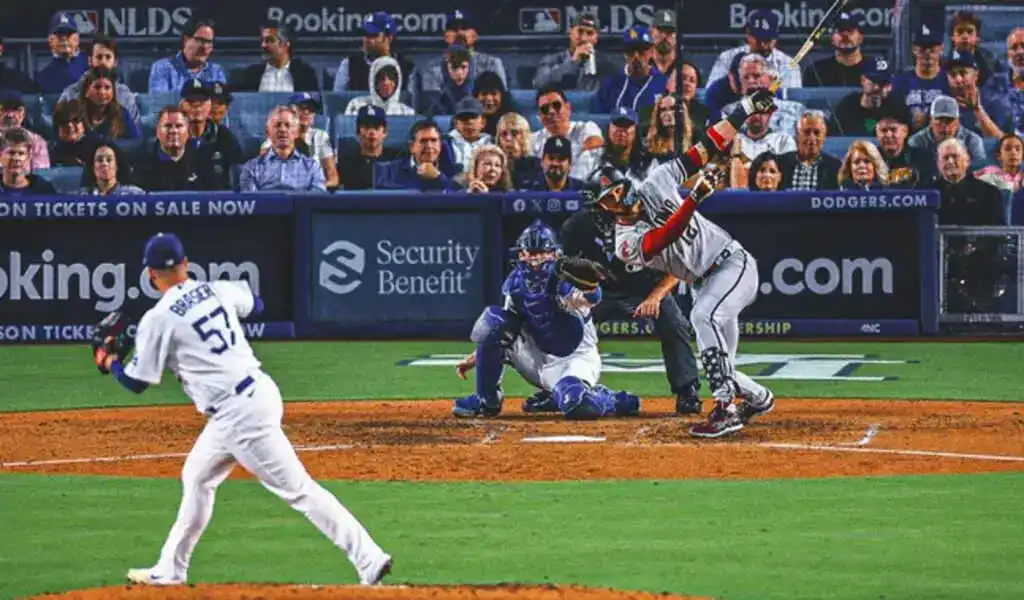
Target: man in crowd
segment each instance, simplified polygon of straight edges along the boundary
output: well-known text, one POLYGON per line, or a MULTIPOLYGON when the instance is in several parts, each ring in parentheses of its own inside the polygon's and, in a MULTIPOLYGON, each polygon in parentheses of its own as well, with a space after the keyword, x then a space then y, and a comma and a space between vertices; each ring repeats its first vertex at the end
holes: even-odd
POLYGON ((50 20, 48 43, 52 58, 41 71, 36 74, 35 80, 41 92, 45 94, 56 94, 61 92, 68 86, 79 80, 89 68, 87 57, 80 53, 80 40, 77 23, 72 13, 58 12, 50 20))
POLYGON ((942 197, 939 213, 939 223, 943 225, 1005 225, 1005 213, 1001 194, 997 188, 976 178, 969 168, 972 158, 961 140, 954 138, 948 138, 939 144, 937 154, 937 164, 938 176, 933 180, 942 197))
MULTIPOLYGON (((716 80, 710 80, 704 95, 704 102, 708 111, 707 117, 720 114, 726 105, 730 105, 742 99, 742 83, 740 77, 740 68, 742 61, 753 54, 740 52, 734 55, 726 75, 716 80)), ((756 75, 757 85, 761 86, 765 80, 758 71, 756 75)), ((748 74, 754 75, 754 70, 748 70, 748 74)))
POLYGON ((605 77, 591 103, 591 113, 609 113, 619 107, 627 107, 637 111, 652 107, 656 98, 665 93, 669 78, 655 69, 652 62, 654 56, 652 39, 648 29, 642 26, 635 26, 624 32, 625 52, 625 65, 622 72, 605 77))
POLYGON ((226 121, 228 111, 233 99, 232 93, 229 85, 222 82, 213 82, 211 85, 213 92, 212 97, 211 116, 211 120, 218 125, 226 125, 226 121))
POLYGON ((941 60, 943 39, 941 27, 923 23, 913 33, 914 68, 897 74, 893 78, 891 97, 909 108, 912 116, 912 131, 918 131, 928 124, 928 110, 933 101, 941 95, 949 95, 948 79, 942 68, 941 60))
POLYGON ((147 191, 189 191, 218 190, 222 189, 222 180, 214 173, 213 165, 206 161, 200 160, 194 145, 189 143, 189 120, 179 106, 170 105, 163 108, 159 113, 156 129, 156 140, 151 145, 142 148, 135 165, 134 174, 135 183, 147 191))
POLYGON ((771 9, 759 9, 751 12, 748 17, 746 43, 745 45, 722 52, 717 59, 708 77, 709 82, 725 76, 735 54, 744 53, 753 53, 761 55, 766 61, 772 72, 778 74, 781 80, 781 88, 802 88, 802 78, 800 70, 790 66, 791 58, 777 49, 779 24, 777 15, 771 9))
MULTIPOLYGON (((102 34, 98 34, 93 37, 88 58, 88 64, 89 68, 103 67, 113 72, 117 69, 119 61, 119 50, 115 39, 102 34)), ((132 119, 137 122, 140 120, 140 109, 138 103, 137 96, 125 83, 118 81, 115 86, 115 98, 120 105, 127 110, 132 119)), ((63 90, 57 102, 64 102, 80 98, 85 77, 84 73, 80 79, 63 90)))
POLYGON ((676 62, 678 58, 678 44, 675 11, 667 9, 662 9, 655 12, 650 28, 650 33, 654 46, 654 53, 652 59, 656 70, 672 79, 676 73, 676 62))
POLYGON ((55 195, 56 191, 51 183, 43 178, 33 174, 30 161, 31 141, 27 131, 21 128, 13 127, 0 133, 0 171, 3 175, 0 179, 0 195, 16 194, 33 195, 55 195))
MULTIPOLYGON (((477 51, 475 45, 478 38, 478 33, 467 12, 463 10, 456 10, 447 17, 444 39, 447 47, 458 46, 466 49, 469 54, 469 81, 474 80, 478 73, 489 71, 497 73, 507 87, 508 81, 505 66, 499 57, 477 51)), ((447 52, 440 59, 415 72, 413 89, 418 93, 423 92, 430 93, 441 92, 443 88, 447 58, 447 52)))
POLYGON ((541 158, 547 140, 553 136, 562 136, 568 139, 572 147, 572 162, 574 166, 571 175, 578 179, 585 180, 596 167, 594 163, 581 157, 586 151, 601 148, 604 142, 600 128, 592 121, 572 121, 571 117, 573 108, 562 90, 556 86, 545 86, 537 90, 536 103, 543 127, 531 135, 530 144, 532 155, 541 158))
POLYGON ((794 138, 787 133, 774 130, 770 125, 770 116, 762 113, 755 113, 748 117, 742 131, 738 132, 732 144, 739 146, 739 153, 733 148, 733 154, 742 154, 748 161, 752 161, 762 153, 769 151, 778 156, 790 152, 795 152, 797 148, 794 138))
POLYGON ((861 91, 852 93, 841 100, 834 110, 829 129, 836 136, 867 136, 873 133, 880 118, 884 115, 892 113, 899 104, 890 97, 892 87, 889 59, 882 57, 872 57, 861 62, 863 71, 860 78, 861 91))
POLYGON ((225 73, 220 65, 210 60, 214 48, 215 24, 212 19, 191 19, 182 27, 182 37, 181 50, 173 56, 156 61, 151 68, 149 80, 149 93, 177 92, 189 79, 197 79, 209 83, 227 81, 225 73))
POLYGON ((1008 95, 993 87, 983 90, 979 89, 979 67, 974 54, 969 54, 954 50, 947 60, 946 65, 950 94, 961 108, 961 125, 985 137, 1002 137, 1005 131, 1012 131, 1012 114, 1008 95))
POLYGON ((345 190, 355 190, 372 189, 374 185, 374 168, 377 163, 392 161, 398 157, 398 152, 393 149, 385 147, 384 142, 387 136, 387 117, 385 111, 372 105, 368 105, 359 109, 356 121, 358 139, 343 139, 339 145, 338 154, 338 168, 341 185, 345 190))
MULTIPOLYGON (((759 89, 766 89, 770 87, 772 78, 768 70, 768 64, 762 56, 755 54, 745 56, 740 62, 738 74, 741 88, 741 96, 748 95, 759 89)), ((778 99, 774 101, 776 108, 771 117, 771 127, 773 131, 782 132, 795 137, 798 123, 806 108, 798 101, 778 99)), ((735 102, 725 106, 718 117, 713 119, 718 120, 735 111, 740 102, 735 102)))
POLYGON ((423 119, 414 123, 409 133, 409 157, 378 165, 375 175, 375 188, 380 189, 415 189, 425 192, 439 192, 450 191, 455 188, 452 179, 458 172, 457 168, 445 167, 442 163, 443 142, 437 123, 431 119, 423 119))
POLYGON ((444 144, 448 146, 455 162, 461 171, 468 171, 474 154, 477 148, 484 145, 493 143, 493 137, 483 132, 484 122, 482 104, 473 97, 466 97, 456 105, 454 112, 454 129, 445 135, 444 144))
POLYGON ((981 136, 963 127, 960 122, 960 110, 955 100, 948 96, 939 96, 931 104, 929 126, 910 137, 908 144, 911 148, 919 148, 933 158, 935 157, 939 144, 947 139, 954 138, 960 140, 969 154, 972 163, 979 165, 985 161, 984 145, 981 136))
POLYGON ((831 37, 834 55, 815 62, 804 69, 802 79, 804 87, 819 87, 826 86, 855 87, 860 85, 863 69, 863 55, 861 49, 864 38, 858 19, 849 12, 841 12, 831 37))
POLYGON ((584 187, 583 181, 571 176, 573 157, 572 146, 569 140, 562 136, 553 136, 546 139, 541 160, 544 177, 533 183, 530 191, 564 192, 580 190, 584 187))
POLYGON ((244 192, 273 191, 315 193, 320 192, 326 193, 325 175, 319 162, 312 157, 297 151, 296 144, 299 134, 299 118, 294 109, 289 106, 278 106, 271 111, 267 121, 267 133, 272 145, 270 151, 245 163, 240 178, 240 190, 244 192))
POLYGON ((234 187, 232 179, 232 167, 242 163, 244 159, 241 147, 237 139, 226 125, 218 125, 211 120, 213 88, 211 84, 194 79, 185 84, 181 91, 181 106, 189 123, 189 143, 197 150, 197 159, 211 168, 218 182, 218 189, 228 190, 234 187))
POLYGON ((781 189, 798 191, 831 190, 839 189, 838 173, 842 163, 838 158, 822 153, 827 135, 827 128, 824 114, 819 111, 807 111, 800 120, 796 139, 797 151, 780 155, 779 164, 782 175, 781 189))
POLYGON ((248 67, 241 74, 240 81, 235 82, 235 89, 239 91, 256 92, 318 92, 320 87, 315 69, 303 60, 293 56, 295 36, 293 31, 288 26, 276 21, 268 21, 262 25, 260 36, 263 61, 248 67))
POLYGON ((370 14, 363 22, 363 39, 361 51, 352 54, 342 59, 334 79, 332 88, 335 93, 348 90, 369 91, 369 70, 374 60, 383 57, 390 57, 396 60, 402 73, 411 76, 414 71, 414 64, 394 51, 395 38, 397 34, 397 25, 394 19, 388 12, 381 11, 370 14))
POLYGON ((3 60, 4 52, 4 40, 0 36, 0 90, 12 90, 24 94, 31 93, 39 91, 38 85, 25 73, 17 69, 10 66, 7 62, 3 60))
POLYGON ((16 128, 23 130, 29 141, 29 166, 31 170, 48 169, 51 165, 47 143, 43 137, 25 127, 26 112, 24 103, 20 94, 15 92, 0 92, 0 131, 16 128))
POLYGON ((614 73, 618 68, 616 62, 597 50, 600 25, 598 18, 594 13, 580 12, 575 15, 571 21, 568 35, 569 41, 569 49, 546 55, 541 60, 533 79, 533 87, 538 88, 549 85, 557 85, 566 90, 574 89, 589 91, 596 91, 605 77, 614 73))
POLYGON ((907 108, 901 105, 892 104, 889 112, 881 114, 875 128, 878 148, 889 169, 890 175, 889 182, 890 186, 908 189, 916 187, 934 171, 935 161, 930 159, 926 151, 908 147, 911 117, 907 108))
POLYGON ((960 54, 971 55, 978 68, 978 85, 985 85, 993 74, 1001 70, 1000 63, 995 54, 980 45, 981 39, 982 23, 980 19, 975 13, 968 11, 959 11, 952 16, 950 23, 952 49, 960 54))

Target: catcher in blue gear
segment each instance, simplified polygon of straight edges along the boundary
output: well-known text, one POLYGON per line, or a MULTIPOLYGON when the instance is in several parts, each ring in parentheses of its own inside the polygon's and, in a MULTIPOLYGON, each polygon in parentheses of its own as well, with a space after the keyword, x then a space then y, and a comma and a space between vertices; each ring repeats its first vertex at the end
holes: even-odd
POLYGON ((458 417, 494 417, 501 413, 503 402, 501 383, 505 364, 510 364, 529 384, 550 392, 554 408, 570 419, 593 419, 611 415, 626 416, 639 414, 639 397, 622 391, 616 392, 598 384, 601 368, 597 331, 590 317, 590 308, 601 301, 601 283, 607 275, 601 265, 585 259, 563 257, 554 230, 537 219, 521 233, 514 249, 516 265, 503 284, 504 305, 486 307, 476 322, 470 336, 477 348, 457 366, 457 374, 465 380, 468 370, 476 368, 476 393, 454 400, 453 414, 458 417))

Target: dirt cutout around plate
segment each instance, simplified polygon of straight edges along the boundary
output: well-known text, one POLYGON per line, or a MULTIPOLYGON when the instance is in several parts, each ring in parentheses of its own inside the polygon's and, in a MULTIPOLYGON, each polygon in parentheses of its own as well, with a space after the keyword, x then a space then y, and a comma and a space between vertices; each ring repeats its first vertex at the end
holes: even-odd
POLYGON ((352 586, 303 586, 239 584, 211 585, 200 585, 168 588, 132 586, 99 588, 32 597, 37 599, 86 600, 142 599, 147 600, 196 599, 229 600, 279 599, 295 600, 314 599, 353 600, 702 600, 698 597, 570 586, 538 586, 516 585, 484 586, 381 586, 372 588, 352 586))

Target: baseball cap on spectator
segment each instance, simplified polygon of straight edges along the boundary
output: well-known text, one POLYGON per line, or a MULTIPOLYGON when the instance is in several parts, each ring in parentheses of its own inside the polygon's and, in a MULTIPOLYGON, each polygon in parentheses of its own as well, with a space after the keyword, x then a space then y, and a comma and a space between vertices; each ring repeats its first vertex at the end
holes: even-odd
POLYGON ((627 48, 642 47, 649 47, 653 45, 653 42, 647 27, 638 25, 626 30, 623 34, 623 39, 627 48))
POLYGON ((225 104, 229 104, 234 100, 229 85, 221 82, 215 82, 211 84, 212 92, 212 97, 214 101, 219 101, 225 104))
POLYGON ((450 31, 473 28, 469 14, 465 11, 461 9, 455 9, 453 12, 447 15, 445 31, 450 31))
POLYGON ((612 111, 609 121, 619 126, 625 126, 636 125, 639 121, 637 112, 631 108, 626 106, 621 106, 612 111))
POLYGON ((935 46, 943 44, 943 31, 941 27, 937 27, 933 25, 922 23, 914 30, 912 43, 915 45, 928 46, 935 46))
POLYGON ((317 111, 321 110, 322 105, 317 95, 307 92, 298 92, 289 97, 288 104, 295 106, 309 105, 317 111))
POLYGON ((851 13, 842 11, 836 21, 835 26, 835 31, 854 30, 862 31, 862 30, 858 20, 851 13))
POLYGON ((862 74, 876 84, 885 84, 890 83, 892 75, 890 68, 890 64, 887 58, 879 56, 867 59, 862 62, 862 74))
POLYGON ((182 263, 186 257, 183 245, 179 238, 174 234, 160 232, 149 238, 145 244, 143 262, 143 266, 158 269, 166 269, 182 263))
POLYGON ((16 110, 24 107, 25 105, 23 100, 21 94, 15 91, 2 91, 0 94, 0 110, 16 110))
POLYGON ((390 36, 394 36, 397 31, 397 25, 394 19, 388 12, 382 11, 372 13, 363 21, 363 29, 366 36, 375 36, 381 33, 384 33, 390 36))
POLYGON ((381 108, 371 105, 365 105, 358 110, 356 120, 357 127, 368 126, 374 127, 384 125, 386 126, 387 122, 386 112, 381 108))
POLYGON ((545 142, 543 150, 543 156, 549 156, 560 159, 571 159, 572 155, 572 151, 571 144, 567 138, 563 136, 552 136, 545 142))
POLYGON ((78 27, 74 17, 71 13, 65 12, 59 12, 52 15, 49 25, 49 34, 58 34, 62 33, 66 34, 78 32, 78 27))
POLYGON ((186 81, 183 85, 180 91, 180 98, 185 99, 193 98, 200 99, 212 99, 213 95, 213 90, 211 86, 199 79, 193 78, 186 81))
POLYGON ((750 13, 747 23, 747 33, 760 41, 770 41, 778 38, 778 31, 779 21, 777 16, 772 10, 766 9, 758 9, 750 13))
POLYGON ((878 118, 879 122, 887 119, 894 120, 910 128, 913 120, 909 108, 902 104, 896 101, 882 103, 883 110, 881 114, 878 118))
POLYGON ((960 119, 960 113, 958 105, 955 99, 945 95, 936 97, 933 101, 930 108, 930 114, 931 118, 945 118, 960 119))
POLYGON ((600 28, 599 18, 596 14, 587 12, 578 12, 572 19, 570 23, 570 27, 586 27, 596 29, 600 28))
POLYGON ((979 67, 976 59, 973 53, 963 53, 954 49, 948 57, 946 61, 946 69, 961 68, 969 68, 977 70, 979 67))
POLYGON ((663 31, 676 31, 676 23, 674 10, 666 9, 662 9, 655 12, 651 26, 663 31))
POLYGON ((483 106, 475 97, 467 96, 458 101, 455 107, 454 116, 456 118, 468 116, 481 116, 483 113, 483 106))

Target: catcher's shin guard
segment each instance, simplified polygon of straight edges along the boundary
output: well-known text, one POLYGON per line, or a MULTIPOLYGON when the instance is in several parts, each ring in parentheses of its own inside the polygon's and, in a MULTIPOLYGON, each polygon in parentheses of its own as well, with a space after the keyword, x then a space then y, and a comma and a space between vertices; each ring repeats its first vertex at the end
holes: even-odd
POLYGON ((700 358, 706 373, 707 381, 716 401, 721 404, 731 404, 735 394, 735 385, 732 378, 732 369, 728 355, 717 347, 708 347, 701 352, 700 358))
POLYGON ((500 396, 499 391, 504 365, 504 349, 498 344, 479 344, 475 352, 476 356, 476 394, 486 404, 490 406, 500 404, 500 396))
POLYGON ((568 376, 559 380, 554 387, 553 394, 559 409, 567 419, 578 420, 587 420, 600 418, 606 412, 601 398, 588 384, 576 377, 568 376))

